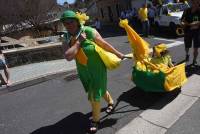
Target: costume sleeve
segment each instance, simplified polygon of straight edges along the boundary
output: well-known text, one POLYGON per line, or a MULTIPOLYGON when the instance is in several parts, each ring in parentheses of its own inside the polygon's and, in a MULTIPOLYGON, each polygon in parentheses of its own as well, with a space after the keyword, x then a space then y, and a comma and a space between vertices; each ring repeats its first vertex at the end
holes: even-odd
POLYGON ((95 36, 95 29, 91 27, 87 26, 84 27, 84 32, 86 33, 87 39, 92 40, 94 40, 95 36))

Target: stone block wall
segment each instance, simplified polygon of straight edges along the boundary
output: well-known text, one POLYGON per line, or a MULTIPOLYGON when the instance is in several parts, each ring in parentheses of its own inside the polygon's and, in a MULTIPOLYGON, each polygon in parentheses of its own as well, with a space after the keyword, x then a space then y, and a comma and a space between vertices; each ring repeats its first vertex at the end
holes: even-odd
POLYGON ((51 44, 47 44, 40 46, 25 48, 21 48, 13 50, 4 51, 4 54, 6 58, 7 63, 9 67, 13 67, 22 65, 34 63, 39 62, 54 60, 58 59, 62 59, 64 58, 63 53, 62 47, 61 43, 55 43, 51 44))

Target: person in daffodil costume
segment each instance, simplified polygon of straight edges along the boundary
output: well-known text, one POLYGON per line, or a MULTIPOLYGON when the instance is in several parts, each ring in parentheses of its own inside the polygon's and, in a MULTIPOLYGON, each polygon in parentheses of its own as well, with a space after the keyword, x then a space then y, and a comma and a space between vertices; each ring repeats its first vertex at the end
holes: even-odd
POLYGON ((169 54, 169 50, 168 52, 166 45, 161 43, 153 47, 153 51, 152 58, 150 62, 154 64, 163 64, 169 67, 173 67, 174 66, 172 62, 171 57, 169 54))
POLYGON ((62 14, 60 19, 67 31, 64 35, 65 39, 63 43, 64 49, 64 54, 65 58, 69 61, 75 58, 78 74, 80 79, 82 83, 84 88, 88 95, 88 100, 90 101, 92 109, 92 120, 89 129, 90 133, 94 133, 97 131, 100 119, 100 110, 101 112, 100 99, 103 97, 108 104, 106 111, 108 113, 112 112, 114 103, 112 98, 107 89, 107 69, 105 65, 99 55, 95 49, 94 43, 100 47, 114 54, 122 60, 125 56, 120 52, 115 49, 112 45, 105 41, 98 32, 94 29, 88 26, 84 26, 84 21, 89 18, 85 14, 77 13, 71 10, 67 10, 62 14))

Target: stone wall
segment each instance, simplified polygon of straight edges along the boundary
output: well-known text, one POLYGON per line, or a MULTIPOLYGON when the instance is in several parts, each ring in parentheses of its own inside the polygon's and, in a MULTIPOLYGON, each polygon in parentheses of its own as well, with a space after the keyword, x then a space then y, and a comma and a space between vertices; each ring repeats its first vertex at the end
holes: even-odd
POLYGON ((11 50, 4 51, 4 54, 6 58, 7 63, 9 67, 13 67, 23 65, 37 62, 41 62, 46 61, 60 59, 64 58, 63 56, 63 52, 61 43, 54 43, 52 44, 47 44, 40 46, 26 48, 22 48, 11 50))

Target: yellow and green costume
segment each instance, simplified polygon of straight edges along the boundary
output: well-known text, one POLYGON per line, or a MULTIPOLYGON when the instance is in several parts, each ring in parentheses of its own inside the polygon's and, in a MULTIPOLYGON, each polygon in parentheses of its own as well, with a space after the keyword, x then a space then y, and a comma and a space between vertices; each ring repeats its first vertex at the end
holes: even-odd
MULTIPOLYGON (((86 40, 82 41, 81 44, 81 48, 79 49, 75 59, 76 60, 76 64, 79 77, 83 85, 85 90, 88 94, 88 98, 90 102, 92 107, 92 111, 93 121, 98 122, 99 122, 100 118, 100 110, 101 112, 100 104, 100 100, 102 96, 108 104, 113 104, 113 102, 112 98, 107 90, 107 69, 98 52, 99 51, 101 51, 95 47, 96 45, 94 41, 95 35, 95 29, 92 28, 87 26, 83 26, 83 24, 88 18, 85 14, 77 13, 72 12, 74 11, 68 10, 63 13, 60 20, 64 21, 69 18, 77 19, 80 23, 80 32, 84 32, 86 35, 86 40)), ((69 43, 75 41, 76 37, 74 37, 67 32, 64 35, 67 44, 72 44, 73 46, 73 43, 69 43)))
MULTIPOLYGON (((90 100, 99 101, 101 97, 105 94, 107 87, 107 70, 104 64, 99 55, 96 51, 95 48, 93 41, 94 37, 94 29, 90 27, 86 26, 82 26, 81 28, 86 34, 87 39, 85 41, 81 42, 81 47, 83 51, 87 58, 87 62, 86 65, 83 64, 79 62, 79 61, 76 57, 76 62, 78 74, 81 81, 83 85, 85 90, 88 94, 88 99, 90 100)), ((68 33, 65 33, 65 36, 66 40, 70 39, 71 37, 72 36, 68 33)))
POLYGON ((185 63, 180 64, 173 67, 167 67, 169 66, 164 64, 165 62, 169 62, 169 57, 167 56, 162 59, 153 59, 155 60, 151 61, 152 58, 149 55, 150 51, 149 46, 149 44, 144 40, 128 25, 128 21, 126 20, 120 20, 120 26, 125 29, 128 36, 128 39, 132 48, 132 51, 134 58, 135 65, 133 65, 132 78, 133 82, 137 85, 136 86, 145 91, 156 92, 166 92, 171 91, 177 88, 182 86, 186 81, 187 79, 185 73, 185 63))

